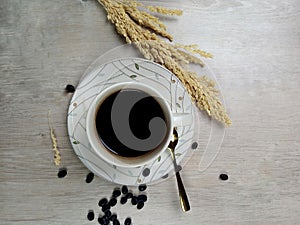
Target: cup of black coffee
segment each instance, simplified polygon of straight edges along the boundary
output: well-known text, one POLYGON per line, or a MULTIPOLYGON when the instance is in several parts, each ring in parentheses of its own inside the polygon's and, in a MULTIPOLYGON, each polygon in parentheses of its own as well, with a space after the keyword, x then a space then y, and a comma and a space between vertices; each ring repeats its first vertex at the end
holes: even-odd
POLYGON ((120 167, 136 167, 145 165, 148 162, 158 157, 162 152, 166 150, 172 137, 173 127, 192 124, 192 116, 189 114, 181 114, 173 113, 170 108, 169 103, 161 96, 159 92, 152 87, 136 82, 125 82, 109 86, 97 96, 91 104, 86 117, 86 129, 88 138, 93 150, 96 154, 107 162, 120 167))

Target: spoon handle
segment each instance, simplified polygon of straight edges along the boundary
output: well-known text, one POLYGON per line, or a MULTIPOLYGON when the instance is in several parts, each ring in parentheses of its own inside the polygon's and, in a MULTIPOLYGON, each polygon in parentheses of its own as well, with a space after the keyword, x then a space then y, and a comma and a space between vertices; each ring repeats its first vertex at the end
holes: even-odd
POLYGON ((177 183, 179 192, 180 201, 181 207, 184 212, 186 212, 190 210, 190 206, 189 202, 188 197, 185 190, 181 177, 179 171, 177 171, 176 174, 177 183))

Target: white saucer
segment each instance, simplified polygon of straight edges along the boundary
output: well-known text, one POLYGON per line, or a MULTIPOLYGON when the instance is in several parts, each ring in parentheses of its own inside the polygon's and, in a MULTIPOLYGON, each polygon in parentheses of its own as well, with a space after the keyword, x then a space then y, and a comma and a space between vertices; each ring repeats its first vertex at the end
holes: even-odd
MULTIPOLYGON (((175 173, 174 172, 173 163, 170 154, 167 150, 157 158, 147 164, 140 167, 128 168, 119 167, 109 164, 94 153, 88 140, 86 132, 86 115, 90 105, 96 96, 105 88, 113 84, 126 81, 140 82, 149 85, 154 88, 164 96, 167 100, 173 112, 184 113, 190 113, 195 118, 194 106, 186 90, 177 77, 163 67, 150 61, 140 58, 123 58, 101 65, 97 66, 86 75, 81 81, 76 90, 70 103, 67 120, 69 137, 75 152, 88 169, 97 175, 102 177, 114 183, 130 185, 138 185, 142 183, 150 184, 158 182, 175 173)), ((195 122, 191 125, 177 128, 179 136, 179 141, 175 151, 178 165, 183 165, 184 161, 192 154, 193 143, 195 135, 195 122)))

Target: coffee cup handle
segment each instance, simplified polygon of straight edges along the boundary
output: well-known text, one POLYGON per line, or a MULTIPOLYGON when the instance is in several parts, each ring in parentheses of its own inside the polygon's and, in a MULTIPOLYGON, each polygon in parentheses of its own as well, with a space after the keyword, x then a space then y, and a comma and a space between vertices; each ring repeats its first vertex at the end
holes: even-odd
POLYGON ((173 126, 175 127, 179 126, 179 127, 183 126, 187 126, 192 124, 193 122, 193 118, 192 114, 188 113, 173 113, 173 126))

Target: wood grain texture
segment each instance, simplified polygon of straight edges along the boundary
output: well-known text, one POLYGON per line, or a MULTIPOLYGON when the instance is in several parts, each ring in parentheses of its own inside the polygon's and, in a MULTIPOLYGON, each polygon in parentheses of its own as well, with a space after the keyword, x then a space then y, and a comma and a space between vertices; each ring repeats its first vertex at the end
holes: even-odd
MULTIPOLYGON (((197 152, 183 170, 182 175, 191 203, 192 211, 186 214, 181 212, 174 178, 151 187, 147 190, 149 201, 142 212, 130 207, 120 207, 116 210, 122 219, 129 215, 133 218, 134 224, 142 225, 201 224, 223 225, 246 224, 299 224, 300 218, 300 103, 299 99, 300 93, 300 6, 297 0, 280 1, 276 0, 256 1, 233 0, 229 1, 213 0, 190 0, 171 3, 174 7, 183 8, 184 16, 175 19, 165 18, 166 23, 176 42, 195 43, 216 56, 207 62, 221 87, 233 125, 227 130, 219 155, 208 169, 201 173, 197 170, 201 153, 197 152), (226 171, 230 179, 225 182, 218 179, 219 173, 226 171)), ((0 7, 0 168, 0 224, 8 225, 51 224, 97 224, 97 222, 87 222, 86 215, 89 209, 98 210, 97 203, 102 196, 109 196, 115 185, 97 177, 91 184, 85 184, 85 177, 88 171, 75 155, 68 140, 66 125, 66 114, 71 94, 64 94, 64 86, 69 83, 76 85, 89 64, 105 52, 124 43, 107 20, 105 12, 96 1, 88 0, 47 1, 1 0, 0 7), (65 179, 56 178, 58 168, 53 165, 50 135, 47 118, 48 108, 52 113, 52 118, 62 156, 62 166, 67 166, 69 173, 65 179)), ((169 5, 169 1, 165 0, 160 4, 169 5)), ((157 3, 161 1, 143 1, 157 3)))

